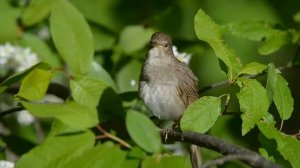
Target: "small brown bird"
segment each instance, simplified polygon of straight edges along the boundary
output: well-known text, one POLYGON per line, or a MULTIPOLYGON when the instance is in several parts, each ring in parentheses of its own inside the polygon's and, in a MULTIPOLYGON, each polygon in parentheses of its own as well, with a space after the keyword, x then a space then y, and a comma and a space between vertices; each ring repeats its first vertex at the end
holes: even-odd
MULTIPOLYGON (((163 120, 171 120, 178 122, 189 104, 198 99, 198 91, 197 87, 198 79, 189 68, 175 57, 172 48, 172 42, 170 36, 160 32, 157 32, 152 35, 146 61, 143 66, 140 78, 139 93, 146 106, 149 108, 153 115, 163 120)), ((191 144, 191 155, 193 167, 200 167, 199 159, 199 154, 197 146, 191 144)))

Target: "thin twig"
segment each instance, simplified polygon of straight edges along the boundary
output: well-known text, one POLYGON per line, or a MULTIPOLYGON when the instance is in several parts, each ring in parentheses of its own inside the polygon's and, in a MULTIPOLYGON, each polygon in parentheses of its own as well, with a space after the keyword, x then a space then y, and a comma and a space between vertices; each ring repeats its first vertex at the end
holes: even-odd
POLYGON ((218 166, 222 165, 226 162, 238 160, 243 161, 251 160, 250 156, 251 157, 253 156, 247 155, 227 155, 222 157, 221 157, 214 160, 208 161, 207 163, 203 164, 204 165, 200 168, 210 168, 212 166, 218 166))
POLYGON ((45 134, 40 123, 39 119, 36 117, 35 116, 34 128, 39 142, 41 143, 43 142, 45 138, 45 134))
POLYGON ((0 118, 4 117, 5 115, 15 113, 25 109, 22 107, 16 107, 11 109, 10 109, 0 112, 0 118))
POLYGON ((282 128, 283 128, 284 120, 281 120, 280 127, 279 131, 281 132, 282 128))
POLYGON ((109 138, 117 142, 123 146, 129 148, 129 149, 133 147, 132 146, 123 140, 113 135, 106 131, 99 125, 96 126, 98 130, 102 133, 104 134, 102 135, 100 135, 96 136, 96 139, 103 139, 104 137, 109 138))
MULTIPOLYGON (((202 87, 204 88, 199 89, 198 93, 202 93, 214 88, 222 87, 230 84, 228 80, 223 80, 225 81, 221 81, 208 86, 202 87)), ((288 64, 284 66, 277 67, 277 69, 281 71, 294 68, 299 67, 300 67, 300 63, 299 65, 294 65, 288 64)), ((243 77, 248 78, 252 79, 265 74, 267 73, 259 73, 261 74, 253 75, 247 75, 243 77)))
POLYGON ((219 139, 215 137, 203 134, 193 132, 189 131, 182 132, 171 130, 167 131, 163 130, 160 131, 162 138, 167 136, 168 137, 167 141, 169 142, 173 142, 178 141, 187 142, 193 144, 213 150, 218 152, 222 154, 239 155, 244 155, 251 156, 246 159, 241 161, 247 164, 254 167, 267 168, 281 168, 282 166, 272 162, 271 161, 266 159, 257 153, 248 149, 228 143, 219 139))

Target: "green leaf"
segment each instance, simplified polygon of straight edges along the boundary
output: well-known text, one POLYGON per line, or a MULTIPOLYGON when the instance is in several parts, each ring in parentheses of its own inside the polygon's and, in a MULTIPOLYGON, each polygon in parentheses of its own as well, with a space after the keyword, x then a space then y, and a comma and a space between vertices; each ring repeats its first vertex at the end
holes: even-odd
POLYGON ((264 38, 268 38, 272 36, 272 34, 273 34, 278 31, 273 28, 273 25, 269 24, 265 22, 258 21, 249 21, 245 22, 241 22, 233 23, 228 24, 223 27, 225 31, 230 33, 235 36, 242 38, 243 38, 254 41, 260 41, 264 39, 264 38))
POLYGON ((79 154, 86 149, 90 148, 94 145, 95 141, 95 137, 93 133, 88 131, 82 133, 72 134, 60 136, 52 136, 46 139, 44 143, 36 147, 24 155, 18 160, 16 164, 16 168, 39 168, 43 167, 54 168, 60 160, 64 160, 68 159, 70 155, 74 155, 74 153, 79 154))
POLYGON ((299 145, 300 147, 300 141, 298 140, 294 137, 287 135, 284 134, 276 129, 273 124, 261 122, 260 122, 258 123, 257 123, 259 130, 269 139, 273 139, 276 141, 277 145, 277 149, 284 159, 288 160, 292 166, 293 167, 300 167, 300 159, 299 161, 300 155, 300 150, 299 145))
POLYGON ((17 39, 17 37, 21 35, 21 31, 19 30, 17 25, 17 21, 19 10, 10 6, 9 1, 2 1, 4 0, 0 1, 0 31, 0 43, 11 41, 13 41, 17 39))
POLYGON ((279 74, 275 74, 277 75, 277 80, 275 84, 273 96, 274 102, 278 110, 281 119, 286 120, 290 118, 293 111, 294 100, 293 100, 290 89, 289 89, 287 81, 279 74))
MULTIPOLYGON (((124 24, 124 18, 119 18, 118 12, 112 9, 118 9, 119 5, 121 5, 119 0, 100 0, 102 1, 96 0, 89 0, 89 3, 86 3, 86 0, 71 0, 71 1, 84 15, 87 19, 88 20, 101 26, 105 27, 105 28, 113 31, 116 32, 120 31, 124 24)), ((126 7, 122 8, 122 12, 126 9, 126 7)), ((120 16, 124 16, 124 13, 121 14, 120 16)))
POLYGON ((266 65, 261 64, 256 62, 252 62, 244 66, 240 72, 239 71, 239 75, 242 74, 252 75, 256 75, 261 73, 266 69, 266 65))
POLYGON ((262 148, 259 148, 259 151, 260 155, 261 155, 265 158, 274 162, 275 162, 275 160, 273 156, 269 156, 269 155, 266 149, 262 148))
POLYGON ((85 106, 94 108, 95 107, 98 105, 100 98, 103 92, 106 88, 107 87, 102 81, 90 78, 90 77, 79 76, 77 77, 74 78, 76 79, 70 80, 70 86, 72 95, 75 101, 80 104, 85 106))
POLYGON ((55 1, 56 0, 31 0, 29 4, 25 9, 21 17, 22 21, 22 23, 26 26, 31 26, 38 23, 48 16, 50 12, 52 5, 55 1))
POLYGON ((47 133, 47 137, 60 135, 65 134, 74 133, 78 132, 78 129, 65 124, 66 123, 64 123, 57 119, 53 119, 52 123, 51 124, 51 128, 48 134, 47 133))
POLYGON ((92 33, 94 38, 94 47, 95 51, 101 51, 105 50, 112 49, 115 44, 116 40, 116 36, 115 38, 112 34, 110 34, 103 30, 98 27, 94 26, 91 26, 92 33))
POLYGON ((218 25, 207 15, 206 15, 204 11, 200 9, 197 13, 194 19, 195 31, 198 38, 208 43, 213 49, 217 57, 223 61, 226 65, 228 69, 228 73, 227 71, 229 81, 230 80, 233 80, 234 76, 235 76, 240 72, 241 66, 242 66, 240 61, 236 56, 233 50, 227 47, 224 43, 222 37, 222 31, 219 25, 218 25))
POLYGON ((292 40, 292 36, 288 32, 280 31, 275 34, 275 33, 269 38, 268 38, 264 44, 258 48, 258 52, 262 55, 268 55, 273 53, 277 51, 285 45, 291 42, 292 40))
POLYGON ((140 160, 138 159, 127 159, 122 163, 121 168, 140 168, 140 160))
POLYGON ((87 75, 88 76, 89 76, 93 78, 98 79, 102 81, 108 86, 109 86, 115 90, 116 92, 117 88, 116 90, 116 85, 109 73, 100 65, 97 62, 93 61, 92 66, 92 68, 87 75))
POLYGON ((92 34, 88 25, 83 16, 72 4, 67 1, 63 0, 58 0, 53 6, 51 13, 50 22, 51 32, 55 46, 63 58, 68 64, 75 73, 83 74, 89 71, 91 67, 93 56, 93 39, 92 34))
POLYGON ((138 89, 138 85, 140 73, 140 70, 142 66, 141 62, 134 60, 127 64, 117 73, 116 78, 116 82, 120 93, 131 91, 137 91, 138 89))
POLYGON ((135 146, 133 147, 132 147, 128 154, 128 157, 133 158, 137 158, 142 159, 146 157, 147 155, 140 147, 136 146, 135 146))
POLYGON ((99 168, 104 167, 119 168, 124 161, 126 156, 126 152, 122 151, 118 146, 114 145, 111 143, 105 143, 92 148, 88 149, 84 151, 79 155, 71 158, 67 160, 65 160, 56 167, 69 168, 76 168, 74 167, 83 168, 94 168, 98 167, 99 168))
POLYGON ((269 63, 267 67, 268 67, 267 70, 267 76, 268 76, 267 80, 266 89, 268 97, 269 104, 270 106, 273 100, 274 91, 276 82, 277 82, 277 78, 276 71, 275 67, 273 63, 269 63))
POLYGON ((189 157, 183 156, 168 156, 164 155, 162 156, 159 155, 155 156, 149 157, 144 160, 143 159, 142 166, 140 167, 145 168, 182 168, 192 168, 192 166, 189 157))
POLYGON ((32 103, 22 101, 23 106, 30 112, 34 115, 35 115, 39 117, 52 117, 58 119, 64 123, 75 128, 82 129, 89 128, 95 126, 98 122, 98 118, 96 109, 87 107, 76 103, 71 101, 63 104, 55 103, 50 104, 32 103))
POLYGON ((270 63, 268 66, 268 74, 267 85, 266 85, 269 102, 269 104, 271 104, 273 100, 278 110, 280 116, 282 120, 286 120, 289 119, 293 111, 293 109, 294 101, 289 88, 287 82, 280 74, 276 73, 275 65, 270 63))
POLYGON ((300 11, 298 11, 293 17, 294 21, 296 22, 300 22, 300 11))
POLYGON ((53 75, 50 71, 41 69, 35 69, 29 73, 24 79, 21 84, 19 92, 18 91, 17 96, 24 98, 28 100, 39 100, 43 99, 45 95, 49 85, 51 81, 52 75, 53 75))
POLYGON ((136 144, 137 144, 146 151, 152 153, 157 152, 159 151, 162 144, 161 143, 161 139, 158 131, 156 127, 152 121, 149 118, 142 114, 138 112, 134 111, 127 111, 126 122, 126 127, 128 131, 130 136, 136 144))
POLYGON ((150 40, 151 35, 155 32, 154 31, 149 29, 144 28, 143 26, 137 25, 131 25, 133 26, 128 26, 123 29, 120 34, 120 45, 125 53, 130 54, 139 50, 143 48, 150 40))
POLYGON ((237 82, 241 89, 239 93, 237 95, 239 101, 240 107, 240 108, 243 113, 241 116, 243 122, 242 123, 242 135, 244 135, 251 130, 260 119, 268 114, 268 110, 269 106, 268 99, 266 91, 262 85, 256 80, 254 79, 238 78, 237 82))
POLYGON ((221 99, 217 97, 207 96, 205 96, 193 102, 192 104, 188 106, 181 119, 180 124, 182 130, 184 131, 188 130, 189 131, 193 131, 201 133, 205 133, 206 132, 212 127, 219 116, 221 111, 221 99))
POLYGON ((21 72, 15 74, 11 76, 4 81, 0 84, 0 93, 6 90, 7 87, 22 80, 23 78, 33 70, 37 68, 41 69, 48 70, 50 69, 49 65, 44 63, 39 63, 35 65, 28 69, 21 72))
POLYGON ((34 52, 38 54, 38 56, 41 60, 42 61, 52 66, 53 67, 57 67, 61 66, 60 60, 59 60, 58 56, 54 54, 46 43, 46 42, 41 39, 37 36, 33 34, 28 33, 24 33, 22 37, 23 37, 21 42, 22 46, 26 47, 30 47, 30 49, 34 52))

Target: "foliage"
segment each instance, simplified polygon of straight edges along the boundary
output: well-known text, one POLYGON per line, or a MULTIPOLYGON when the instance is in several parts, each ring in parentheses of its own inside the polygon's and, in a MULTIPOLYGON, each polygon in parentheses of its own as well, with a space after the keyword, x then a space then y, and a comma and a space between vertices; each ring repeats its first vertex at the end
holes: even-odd
MULTIPOLYGON (((193 54, 190 64, 192 70, 199 78, 200 87, 213 86, 201 93, 201 97, 187 108, 180 121, 180 128, 184 131, 192 131, 209 134, 232 143, 254 149, 258 148, 255 142, 261 141, 258 152, 265 157, 287 167, 300 167, 300 143, 294 134, 299 136, 299 114, 295 113, 299 108, 297 101, 299 95, 296 90, 298 76, 295 67, 299 65, 300 31, 299 32, 300 9, 296 9, 281 21, 269 9, 272 5, 275 11, 276 2, 261 1, 250 8, 248 3, 240 0, 234 5, 222 0, 217 7, 209 2, 200 3, 196 0, 190 2, 180 1, 154 1, 149 5, 139 1, 105 0, 101 1, 67 0, 31 0, 27 2, 19 0, 1 0, 0 5, 0 44, 11 43, 30 49, 37 54, 41 62, 21 72, 17 72, 13 69, 1 70, 5 49, 0 54, 0 111, 15 107, 21 107, 30 112, 35 118, 34 124, 24 125, 18 122, 19 114, 0 115, 0 126, 6 129, 0 132, 0 160, 11 159, 9 155, 5 156, 6 151, 11 151, 17 159, 15 167, 162 167, 192 167, 187 155, 175 156, 168 145, 164 145, 155 122, 149 118, 148 111, 137 96, 139 75, 147 50, 147 44, 153 32, 164 31, 173 37, 173 42, 179 49, 193 54), (215 88, 214 82, 223 81, 228 85, 215 88), (227 116, 226 113, 232 111, 242 115, 227 116), (266 15, 255 15, 259 11, 266 11, 266 15), (233 5, 242 15, 238 18, 239 13, 232 9, 233 5), (263 143, 268 140, 274 142, 270 148, 271 143, 263 143)), ((204 150, 203 155, 204 161, 211 160, 217 155, 212 151, 204 150)), ((182 145, 174 150, 184 154, 185 149, 182 145)), ((240 163, 233 162, 223 166, 241 166, 240 163)), ((285 2, 291 6, 299 6, 299 2, 285 2)))

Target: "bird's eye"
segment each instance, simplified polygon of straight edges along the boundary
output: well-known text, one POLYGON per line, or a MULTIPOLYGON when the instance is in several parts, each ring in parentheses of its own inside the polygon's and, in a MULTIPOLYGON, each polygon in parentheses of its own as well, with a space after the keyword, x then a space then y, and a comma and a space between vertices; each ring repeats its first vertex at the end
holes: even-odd
POLYGON ((168 48, 168 44, 164 44, 165 49, 167 46, 168 48))

